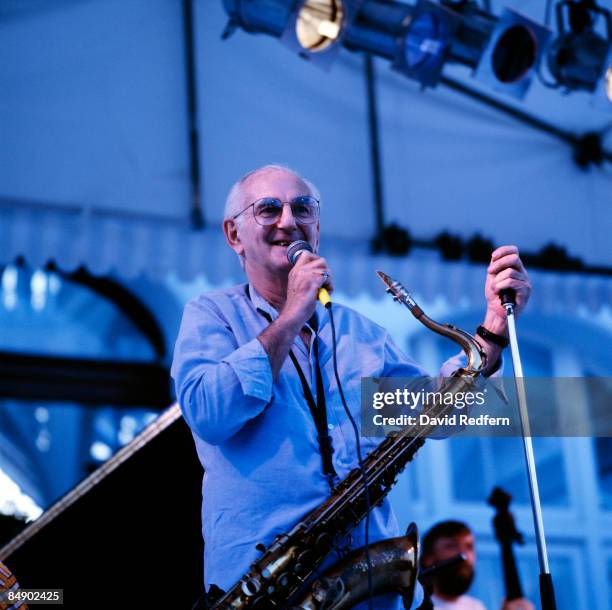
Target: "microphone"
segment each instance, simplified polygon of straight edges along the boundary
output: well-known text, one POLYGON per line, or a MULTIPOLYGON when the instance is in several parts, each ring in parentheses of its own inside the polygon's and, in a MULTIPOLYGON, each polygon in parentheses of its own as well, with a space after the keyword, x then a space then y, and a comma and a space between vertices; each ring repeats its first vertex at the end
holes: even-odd
MULTIPOLYGON (((289 245, 287 251, 287 258, 291 265, 295 265, 300 255, 304 252, 313 252, 312 246, 307 242, 303 240, 296 240, 289 245)), ((323 287, 318 290, 317 298, 325 308, 331 307, 331 299, 327 290, 323 287)))

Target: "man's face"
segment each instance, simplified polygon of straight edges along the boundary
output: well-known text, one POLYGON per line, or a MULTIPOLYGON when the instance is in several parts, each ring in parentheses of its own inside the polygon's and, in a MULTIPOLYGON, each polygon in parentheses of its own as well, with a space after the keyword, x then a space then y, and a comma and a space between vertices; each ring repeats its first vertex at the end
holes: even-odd
POLYGON ((428 559, 428 564, 437 563, 461 553, 466 556, 467 560, 440 572, 434 579, 434 586, 436 591, 447 596, 460 596, 468 590, 472 583, 475 574, 474 565, 476 560, 475 543, 473 534, 465 532, 451 537, 440 537, 434 544, 432 553, 428 559))
MULTIPOLYGON (((224 229, 229 244, 239 255, 243 256, 247 275, 252 282, 261 276, 286 277, 291 267, 287 259, 287 243, 297 240, 305 240, 312 246, 315 253, 319 248, 319 222, 311 224, 300 224, 296 222, 289 205, 284 205, 281 217, 273 225, 263 226, 255 222, 252 207, 248 209, 235 220, 225 220, 224 229)), ((299 196, 311 194, 306 184, 290 172, 279 170, 269 170, 258 174, 247 181, 243 188, 244 198, 241 210, 257 200, 267 197, 275 197, 285 203, 299 196)))

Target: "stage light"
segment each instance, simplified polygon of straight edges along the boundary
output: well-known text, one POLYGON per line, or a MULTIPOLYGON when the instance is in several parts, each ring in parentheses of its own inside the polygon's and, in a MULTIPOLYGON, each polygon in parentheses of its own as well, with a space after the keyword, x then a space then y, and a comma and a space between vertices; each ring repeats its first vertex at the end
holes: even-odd
POLYGON ((498 18, 479 8, 475 3, 465 2, 449 3, 441 5, 429 0, 420 0, 408 20, 399 45, 400 51, 394 62, 394 67, 419 81, 424 86, 436 86, 445 63, 458 63, 472 68, 476 79, 498 91, 519 98, 524 95, 532 79, 550 33, 545 27, 509 9, 498 18))
POLYGON ((354 19, 344 32, 343 45, 354 51, 364 52, 397 62, 398 50, 415 8, 414 6, 390 0, 365 0, 361 5, 354 19))
POLYGON ((420 82, 425 87, 432 87, 436 85, 440 77, 443 66, 448 57, 454 34, 460 21, 460 16, 447 8, 428 0, 421 0, 416 6, 413 13, 409 18, 407 27, 399 40, 399 50, 393 64, 393 68, 420 82))
POLYGON ((556 5, 556 12, 558 35, 548 51, 548 67, 557 84, 568 91, 580 89, 593 92, 599 88, 608 102, 612 101, 612 71, 611 58, 612 36, 612 20, 609 11, 598 6, 594 0, 563 0, 556 5), (605 36, 595 28, 601 24, 605 25, 605 36))
POLYGON ((436 86, 446 62, 461 63, 475 70, 476 78, 505 93, 519 97, 525 94, 550 33, 546 28, 519 14, 507 9, 499 19, 480 8, 476 2, 419 0, 417 4, 386 0, 223 0, 230 19, 225 37, 238 27, 250 32, 261 32, 275 36, 300 56, 324 66, 329 64, 342 46, 391 60, 393 68, 420 82, 425 87, 436 86))
POLYGON ((314 53, 322 51, 328 48, 338 40, 343 24, 345 13, 342 0, 308 0, 298 9, 295 28, 295 35, 300 45, 303 49, 314 53))
POLYGON ((599 80, 591 100, 592 105, 595 107, 608 112, 612 111, 612 43, 609 47, 608 54, 604 62, 604 74, 599 80))
POLYGON ((250 33, 264 33, 280 38, 288 26, 293 9, 292 3, 284 0, 253 0, 245 2, 241 0, 223 0, 225 9, 230 19, 223 34, 223 38, 227 38, 239 27, 250 33))
POLYGON ((520 99, 524 96, 536 72, 551 33, 547 28, 520 14, 510 9, 505 9, 495 25, 487 43, 478 62, 475 74, 477 80, 500 92, 520 99))
POLYGON ((363 0, 303 0, 294 3, 287 25, 280 40, 291 50, 300 56, 324 68, 329 67, 337 55, 346 32, 363 0))
POLYGON ((224 0, 225 9, 230 19, 223 36, 225 39, 239 27, 250 33, 264 33, 277 37, 295 53, 324 67, 331 62, 339 50, 340 42, 363 0, 249 0, 224 0))

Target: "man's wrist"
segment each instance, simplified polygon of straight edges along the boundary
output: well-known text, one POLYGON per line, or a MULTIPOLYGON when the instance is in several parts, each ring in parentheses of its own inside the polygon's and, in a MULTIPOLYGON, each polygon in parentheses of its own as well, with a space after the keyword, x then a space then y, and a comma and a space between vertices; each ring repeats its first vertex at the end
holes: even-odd
POLYGON ((492 333, 499 335, 503 337, 507 337, 508 333, 507 322, 507 318, 504 316, 500 316, 493 311, 487 310, 482 326, 487 330, 492 333))
POLYGON ((281 314, 278 318, 271 323, 258 337, 258 339, 267 353, 272 371, 272 379, 276 378, 290 350, 294 340, 301 327, 299 320, 288 315, 281 314))
POLYGON ((504 348, 499 344, 507 337, 507 321, 505 317, 502 317, 493 311, 488 310, 481 325, 489 333, 477 333, 477 340, 483 348, 487 356, 487 365, 483 373, 488 376, 495 372, 499 366, 501 354, 504 348), (490 334, 499 335, 499 341, 491 341, 490 334))
POLYGON ((498 347, 502 350, 509 346, 509 341, 508 337, 494 333, 490 331, 481 325, 477 329, 476 334, 480 337, 486 342, 494 345, 498 347))
POLYGON ((283 309, 280 313, 278 317, 274 322, 275 326, 282 328, 286 332, 290 333, 295 337, 306 322, 302 320, 302 316, 297 315, 293 312, 291 310, 283 309))

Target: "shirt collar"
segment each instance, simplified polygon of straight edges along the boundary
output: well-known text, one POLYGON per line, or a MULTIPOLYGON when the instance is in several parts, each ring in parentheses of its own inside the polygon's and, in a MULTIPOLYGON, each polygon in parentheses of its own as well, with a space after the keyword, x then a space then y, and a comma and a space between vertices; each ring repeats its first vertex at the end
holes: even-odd
POLYGON ((252 302, 256 308, 262 310, 270 315, 271 319, 274 320, 279 316, 278 311, 261 296, 251 282, 248 285, 249 294, 252 302))

